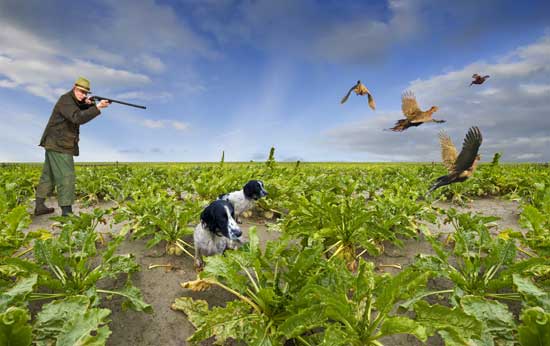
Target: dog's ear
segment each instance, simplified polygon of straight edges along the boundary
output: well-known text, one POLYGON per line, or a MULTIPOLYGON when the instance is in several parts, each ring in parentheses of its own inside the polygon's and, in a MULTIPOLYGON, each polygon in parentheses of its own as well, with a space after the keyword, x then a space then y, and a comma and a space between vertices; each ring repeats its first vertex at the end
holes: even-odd
POLYGON ((255 181, 250 181, 244 186, 243 191, 245 196, 252 199, 255 193, 255 181))
POLYGON ((230 214, 233 219, 235 219, 235 213, 234 208, 232 204, 233 203, 229 203, 229 201, 227 204, 230 211, 230 214))
POLYGON ((211 205, 207 206, 201 213, 200 218, 202 222, 204 222, 211 231, 215 231, 216 227, 214 212, 214 208, 211 203, 211 205))

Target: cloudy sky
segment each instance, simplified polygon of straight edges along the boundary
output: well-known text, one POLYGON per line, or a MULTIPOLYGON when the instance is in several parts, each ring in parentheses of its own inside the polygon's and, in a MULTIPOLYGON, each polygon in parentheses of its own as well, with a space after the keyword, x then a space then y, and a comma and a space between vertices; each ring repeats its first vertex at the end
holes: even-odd
POLYGON ((224 149, 227 161, 265 160, 271 146, 275 146, 278 161, 438 161, 437 131, 445 129, 459 147, 469 126, 478 125, 483 133, 482 157, 487 160, 498 150, 506 161, 550 161, 550 1, 466 0, 349 0, 189 0, 155 1, 151 0, 83 1, 0 0, 0 161, 43 161, 44 150, 37 145, 58 96, 69 90, 79 74, 91 80, 93 93, 148 106, 146 111, 113 104, 97 118, 81 128, 81 161, 218 161, 224 149), (407 89, 414 92, 422 109, 437 105, 436 118, 448 120, 445 124, 429 124, 400 133, 385 131, 401 116, 400 94, 407 89), (359 78, 374 95, 378 109, 371 111, 365 97, 352 96, 344 106, 338 101, 359 78), (468 87, 473 72, 492 76, 484 85, 468 87))

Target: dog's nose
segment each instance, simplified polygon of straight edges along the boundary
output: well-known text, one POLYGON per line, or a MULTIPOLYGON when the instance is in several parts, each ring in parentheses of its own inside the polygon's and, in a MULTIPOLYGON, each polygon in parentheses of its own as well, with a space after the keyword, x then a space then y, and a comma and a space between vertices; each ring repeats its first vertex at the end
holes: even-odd
POLYGON ((235 229, 234 228, 233 233, 235 236, 236 237, 240 237, 242 235, 242 231, 239 229, 235 229))

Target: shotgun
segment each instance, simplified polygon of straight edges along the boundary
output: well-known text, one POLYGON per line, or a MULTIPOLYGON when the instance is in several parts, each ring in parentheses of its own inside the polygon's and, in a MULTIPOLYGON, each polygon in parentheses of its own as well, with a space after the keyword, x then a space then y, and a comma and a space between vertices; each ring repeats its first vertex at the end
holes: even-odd
POLYGON ((134 104, 122 101, 112 99, 95 95, 97 96, 93 96, 89 97, 90 100, 95 102, 96 101, 106 100, 110 102, 108 103, 118 103, 123 105, 130 106, 143 109, 146 109, 146 107, 144 106, 134 104))

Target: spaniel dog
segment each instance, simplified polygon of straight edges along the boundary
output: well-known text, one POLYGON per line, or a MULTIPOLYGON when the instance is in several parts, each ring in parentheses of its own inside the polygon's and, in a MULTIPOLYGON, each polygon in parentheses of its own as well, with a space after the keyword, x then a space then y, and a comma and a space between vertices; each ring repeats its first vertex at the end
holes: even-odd
POLYGON ((221 200, 225 200, 230 202, 233 206, 235 210, 235 214, 237 218, 237 222, 240 223, 239 217, 243 212, 248 210, 253 207, 254 203, 259 199, 263 197, 268 195, 267 191, 265 190, 263 182, 258 180, 251 180, 242 188, 244 189, 240 190, 221 195, 218 198, 221 200))
POLYGON ((241 244, 241 238, 242 232, 235 220, 235 216, 234 209, 231 203, 225 200, 216 200, 206 207, 202 212, 200 216, 201 221, 196 227, 194 231, 195 263, 195 269, 200 270, 204 265, 202 256, 211 256, 217 254, 223 254, 226 249, 237 249, 241 244))

